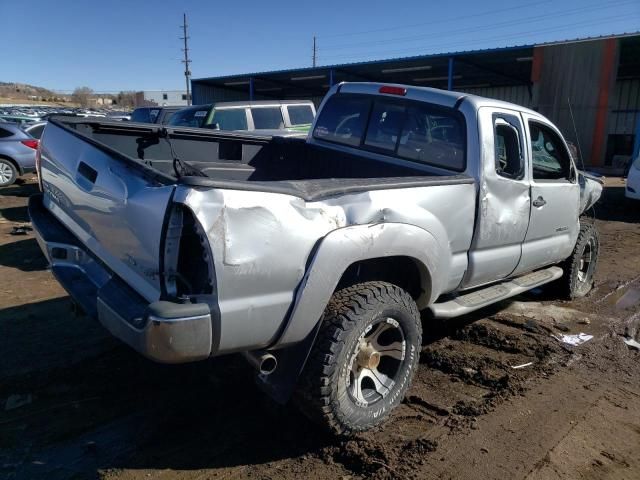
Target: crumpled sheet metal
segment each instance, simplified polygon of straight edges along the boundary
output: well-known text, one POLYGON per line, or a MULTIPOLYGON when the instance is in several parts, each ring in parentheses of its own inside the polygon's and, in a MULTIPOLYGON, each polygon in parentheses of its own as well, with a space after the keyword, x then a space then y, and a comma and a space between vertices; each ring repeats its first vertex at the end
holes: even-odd
MULTIPOLYGON (((438 242, 438 251, 434 255, 442 256, 446 271, 438 272, 445 289, 459 283, 466 268, 466 252, 469 248, 473 232, 475 185, 461 184, 372 191, 339 196, 311 202, 290 195, 252 191, 180 188, 176 191, 175 201, 186 204, 194 213, 208 235, 214 259, 221 319, 221 351, 228 351, 263 347, 274 341, 281 329, 294 300, 297 289, 309 265, 314 248, 328 233, 349 226, 360 226, 364 229, 377 224, 396 223, 416 226, 429 232, 438 242)), ((339 278, 349 264, 331 265, 331 272, 339 278)), ((376 240, 362 234, 359 249, 367 250, 367 244, 376 240)), ((411 242, 409 235, 404 241, 411 242)))

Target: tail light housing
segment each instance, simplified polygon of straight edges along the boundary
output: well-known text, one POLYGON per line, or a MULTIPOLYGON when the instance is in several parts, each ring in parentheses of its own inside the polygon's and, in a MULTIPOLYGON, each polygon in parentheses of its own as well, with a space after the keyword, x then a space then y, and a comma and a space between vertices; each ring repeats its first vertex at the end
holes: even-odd
POLYGON ((386 85, 385 86, 381 86, 379 90, 379 93, 384 94, 389 94, 394 95, 405 96, 407 92, 406 88, 394 86, 386 85))
POLYGON ((35 165, 38 182, 39 189, 42 193, 43 191, 43 185, 41 171, 41 147, 39 143, 38 146, 36 150, 35 159, 35 165))
POLYGON ((37 150, 39 146, 39 140, 35 139, 28 139, 24 140, 21 140, 21 143, 26 146, 30 148, 35 149, 37 150))

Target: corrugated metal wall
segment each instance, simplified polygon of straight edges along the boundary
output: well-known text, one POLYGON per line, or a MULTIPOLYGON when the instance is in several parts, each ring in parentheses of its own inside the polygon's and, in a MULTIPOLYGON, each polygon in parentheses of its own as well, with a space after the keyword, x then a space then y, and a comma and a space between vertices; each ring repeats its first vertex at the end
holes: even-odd
POLYGON ((454 86, 454 90, 480 96, 509 102, 529 108, 532 108, 532 100, 528 87, 524 85, 518 86, 481 87, 477 88, 459 89, 454 86))
MULTIPOLYGON (((193 82, 192 85, 193 105, 232 101, 249 101, 249 89, 248 85, 246 86, 247 90, 246 92, 219 87, 215 87, 210 85, 197 83, 193 82)), ((271 98, 255 92, 254 95, 254 100, 267 100, 271 98)))
POLYGON ((608 126, 608 134, 634 134, 636 130, 636 123, 638 115, 640 111, 640 79, 629 79, 616 81, 613 97, 610 103, 610 116, 608 126))
POLYGON ((543 47, 543 59, 540 80, 533 86, 534 98, 534 107, 558 126, 567 140, 580 145, 586 164, 598 163, 598 159, 589 159, 591 150, 598 106, 599 89, 601 77, 601 71, 605 46, 604 40, 543 47), (575 120, 575 130, 571 116, 571 109, 575 120))

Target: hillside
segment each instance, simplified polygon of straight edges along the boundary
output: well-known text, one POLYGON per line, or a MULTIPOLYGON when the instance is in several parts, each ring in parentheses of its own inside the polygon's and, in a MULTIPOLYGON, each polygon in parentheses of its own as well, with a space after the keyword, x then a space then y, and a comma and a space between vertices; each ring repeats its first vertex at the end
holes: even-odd
POLYGON ((70 95, 56 93, 46 88, 25 84, 9 82, 0 82, 0 103, 24 103, 39 102, 65 103, 70 101, 70 95))

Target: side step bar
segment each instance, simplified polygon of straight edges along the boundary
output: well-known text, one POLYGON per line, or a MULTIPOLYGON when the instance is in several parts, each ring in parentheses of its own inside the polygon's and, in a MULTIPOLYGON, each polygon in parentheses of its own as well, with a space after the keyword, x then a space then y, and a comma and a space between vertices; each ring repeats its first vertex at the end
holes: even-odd
POLYGON ((562 276, 563 270, 559 267, 553 266, 530 273, 526 275, 508 280, 465 294, 460 295, 452 300, 431 305, 429 309, 435 318, 451 318, 463 315, 519 294, 555 280, 562 276))

